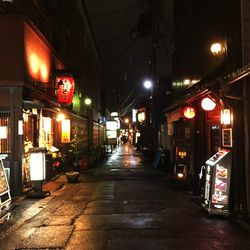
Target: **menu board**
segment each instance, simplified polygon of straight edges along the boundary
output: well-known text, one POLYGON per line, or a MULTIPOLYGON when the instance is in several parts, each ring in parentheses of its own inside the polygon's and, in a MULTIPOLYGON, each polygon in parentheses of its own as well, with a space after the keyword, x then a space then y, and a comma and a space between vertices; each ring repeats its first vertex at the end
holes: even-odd
POLYGON ((214 155, 206 161, 206 177, 204 195, 204 200, 206 208, 210 213, 219 214, 229 214, 229 203, 230 187, 232 156, 231 151, 223 149, 221 149, 214 155))
POLYGON ((9 192, 9 187, 7 179, 4 168, 3 162, 0 158, 0 195, 1 195, 7 192, 8 190, 9 192))
POLYGON ((217 163, 215 175, 214 193, 212 196, 212 203, 218 203, 227 204, 228 202, 228 182, 228 178, 229 174, 228 173, 228 169, 218 164, 217 163))
POLYGON ((230 128, 226 128, 228 129, 222 129, 222 143, 223 147, 232 147, 232 129, 230 128))

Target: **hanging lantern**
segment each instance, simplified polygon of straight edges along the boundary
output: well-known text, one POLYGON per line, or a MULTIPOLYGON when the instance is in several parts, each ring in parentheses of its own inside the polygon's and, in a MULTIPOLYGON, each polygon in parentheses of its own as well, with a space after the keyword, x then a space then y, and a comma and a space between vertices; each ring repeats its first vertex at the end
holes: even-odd
POLYGON ((191 106, 186 106, 185 108, 184 106, 183 113, 184 117, 189 118, 187 119, 191 119, 194 118, 196 113, 195 112, 195 108, 194 108, 191 106))
POLYGON ((203 110, 208 111, 209 111, 213 110, 216 106, 216 104, 211 98, 207 97, 205 98, 203 98, 201 102, 201 107, 202 105, 203 110))
POLYGON ((57 92, 57 99, 60 104, 68 105, 72 104, 72 101, 74 93, 75 87, 75 83, 73 77, 69 76, 62 76, 57 78, 58 89, 57 92))

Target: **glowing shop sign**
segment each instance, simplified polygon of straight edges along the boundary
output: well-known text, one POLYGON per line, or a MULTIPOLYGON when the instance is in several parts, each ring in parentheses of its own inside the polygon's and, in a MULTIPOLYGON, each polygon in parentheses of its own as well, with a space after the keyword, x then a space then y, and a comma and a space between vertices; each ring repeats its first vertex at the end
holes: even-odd
POLYGON ((118 125, 117 121, 107 121, 106 124, 106 129, 109 130, 113 130, 113 131, 118 129, 118 125))
POLYGON ((69 119, 65 119, 61 121, 61 143, 69 143, 70 141, 70 121, 69 119))
POLYGON ((178 154, 179 157, 183 158, 187 156, 187 152, 183 151, 179 151, 178 154))

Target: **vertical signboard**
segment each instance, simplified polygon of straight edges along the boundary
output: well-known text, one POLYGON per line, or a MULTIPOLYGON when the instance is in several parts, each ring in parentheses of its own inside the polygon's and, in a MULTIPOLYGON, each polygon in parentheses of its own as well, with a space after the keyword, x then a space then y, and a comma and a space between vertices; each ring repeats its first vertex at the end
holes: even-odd
POLYGON ((45 157, 45 149, 43 148, 33 148, 29 150, 30 158, 30 180, 33 181, 38 181, 45 180, 46 176, 45 157))
POLYGON ((62 120, 61 123, 61 143, 69 143, 70 141, 70 127, 71 129, 70 120, 68 119, 64 119, 66 120, 62 120))
POLYGON ((206 177, 205 182, 204 205, 206 209, 207 209, 209 213, 218 214, 222 214, 226 215, 229 214, 229 203, 231 171, 231 151, 223 149, 221 149, 214 155, 206 161, 206 177))

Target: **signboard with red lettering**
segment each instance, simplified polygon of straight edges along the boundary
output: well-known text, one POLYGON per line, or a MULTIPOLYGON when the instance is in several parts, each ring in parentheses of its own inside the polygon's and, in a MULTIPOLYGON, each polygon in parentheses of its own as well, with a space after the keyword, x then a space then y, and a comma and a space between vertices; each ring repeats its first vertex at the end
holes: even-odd
POLYGON ((57 92, 57 99, 60 104, 69 105, 73 102, 72 101, 74 93, 75 85, 74 78, 70 76, 61 76, 57 78, 58 89, 57 92))

